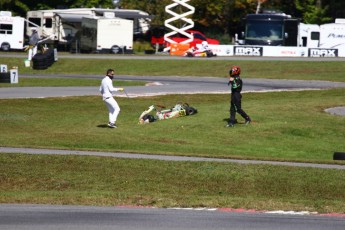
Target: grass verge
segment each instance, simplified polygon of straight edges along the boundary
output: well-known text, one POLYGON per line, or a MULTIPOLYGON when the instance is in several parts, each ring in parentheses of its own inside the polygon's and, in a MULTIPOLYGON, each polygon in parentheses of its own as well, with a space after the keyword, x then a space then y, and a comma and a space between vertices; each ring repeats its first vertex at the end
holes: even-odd
POLYGON ((345 213, 344 201, 345 171, 340 170, 260 165, 247 165, 227 163, 195 162, 171 162, 152 160, 124 159, 117 159, 109 157, 83 156, 56 156, 40 155, 0 154, 0 203, 31 203, 48 204, 99 205, 109 206, 122 205, 136 205, 162 207, 225 207, 264 210, 289 210, 328 213, 332 212, 345 213))
MULTIPOLYGON (((90 79, 66 78, 43 78, 45 79, 39 78, 20 78, 18 84, 4 83, 0 83, 0 88, 3 87, 63 87, 84 86, 99 86, 102 78, 97 79, 90 79)), ((126 81, 116 80, 116 86, 141 86, 145 85, 145 82, 137 81, 126 81)))
POLYGON ((246 78, 292 79, 309 80, 323 80, 344 82, 345 62, 341 61, 322 62, 305 60, 299 61, 244 61, 205 59, 192 59, 170 60, 134 59, 106 59, 96 59, 91 57, 81 59, 61 58, 49 68, 45 70, 36 70, 24 67, 24 59, 20 58, 0 58, 0 63, 19 67, 19 74, 33 74, 37 73, 42 74, 68 74, 103 75, 108 68, 114 68, 117 74, 125 75, 166 76, 200 76, 223 77, 227 77, 229 69, 231 65, 240 65, 242 69, 242 76, 246 78))
MULTIPOLYGON (((335 89, 333 90, 268 93, 248 93, 243 95, 243 107, 252 118, 253 122, 248 126, 241 124, 236 125, 234 129, 225 128, 226 121, 229 116, 229 95, 172 95, 155 97, 135 98, 117 98, 121 108, 121 113, 118 119, 119 129, 107 129, 108 114, 107 109, 99 96, 36 99, 8 99, 0 100, 0 120, 2 132, 0 134, 1 146, 7 146, 113 151, 175 155, 252 159, 333 163, 332 158, 334 151, 341 151, 345 149, 344 117, 331 115, 323 111, 327 108, 344 105, 345 97, 345 89, 335 89), (172 106, 178 102, 186 102, 198 109, 198 113, 192 116, 156 122, 148 125, 138 125, 138 116, 152 104, 172 106)), ((243 118, 237 116, 239 122, 243 124, 243 118)))

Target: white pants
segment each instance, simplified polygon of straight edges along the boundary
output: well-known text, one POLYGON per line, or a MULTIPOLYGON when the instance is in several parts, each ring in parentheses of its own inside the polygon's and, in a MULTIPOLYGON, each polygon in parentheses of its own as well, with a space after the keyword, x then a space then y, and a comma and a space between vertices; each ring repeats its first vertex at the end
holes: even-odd
POLYGON ((34 55, 35 56, 37 52, 37 46, 35 46, 31 48, 28 50, 28 60, 31 61, 34 55))
POLYGON ((105 103, 109 111, 109 122, 115 124, 120 111, 120 108, 118 104, 113 97, 111 97, 109 98, 104 100, 105 103))

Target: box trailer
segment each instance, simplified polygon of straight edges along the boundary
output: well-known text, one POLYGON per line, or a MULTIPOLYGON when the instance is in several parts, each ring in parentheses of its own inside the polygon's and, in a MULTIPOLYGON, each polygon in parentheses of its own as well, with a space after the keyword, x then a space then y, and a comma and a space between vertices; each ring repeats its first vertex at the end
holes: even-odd
POLYGON ((4 51, 8 51, 12 49, 23 49, 24 45, 24 31, 25 19, 21 17, 12 17, 12 13, 8 11, 0 11, 0 49, 4 51))
POLYGON ((133 53, 133 21, 115 17, 108 16, 106 17, 83 17, 82 22, 80 37, 80 51, 90 53, 133 53))

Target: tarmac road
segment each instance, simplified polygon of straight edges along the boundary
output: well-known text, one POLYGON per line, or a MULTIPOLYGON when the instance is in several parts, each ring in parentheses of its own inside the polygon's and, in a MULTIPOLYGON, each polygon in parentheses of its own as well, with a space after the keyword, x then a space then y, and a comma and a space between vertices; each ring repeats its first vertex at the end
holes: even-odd
POLYGON ((236 210, 232 211, 209 209, 167 209, 144 207, 101 207, 79 206, 23 205, 0 205, 0 230, 7 230, 97 230, 156 230, 160 229, 165 230, 189 230, 193 229, 202 230, 242 230, 246 229, 265 230, 323 230, 327 229, 338 230, 343 230, 345 225, 345 218, 331 217, 326 217, 318 215, 305 215, 301 214, 293 215, 249 212, 236 210))
MULTIPOLYGON (((136 86, 126 87, 125 89, 129 96, 133 97, 170 94, 194 94, 198 93, 209 94, 229 93, 228 79, 215 77, 186 77, 148 76, 132 76, 120 75, 115 78, 121 80, 130 80, 145 81, 156 84, 143 87, 141 86, 136 86)), ((263 92, 276 91, 299 90, 316 90, 332 88, 345 88, 345 82, 316 81, 294 80, 257 79, 244 79, 244 85, 243 92, 263 92)), ((36 98, 49 97, 72 96, 99 95, 98 87, 20 87, 20 90, 15 90, 12 88, 0 88, 0 98, 36 98)), ((19 82, 21 78, 33 77, 38 78, 51 78, 55 77, 64 78, 83 78, 102 79, 102 76, 69 75, 19 75, 19 82)), ((118 96, 125 96, 121 93, 117 93, 118 96)))

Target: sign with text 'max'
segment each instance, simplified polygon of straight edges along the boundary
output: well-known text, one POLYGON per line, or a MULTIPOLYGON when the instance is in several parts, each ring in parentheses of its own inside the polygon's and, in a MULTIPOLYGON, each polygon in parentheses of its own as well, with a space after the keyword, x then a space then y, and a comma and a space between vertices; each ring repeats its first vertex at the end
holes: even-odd
POLYGON ((234 55, 237 56, 262 56, 263 54, 263 47, 245 46, 234 46, 234 55))
POLYGON ((338 49, 334 49, 318 48, 309 48, 308 51, 308 56, 311 57, 338 57, 338 49))

